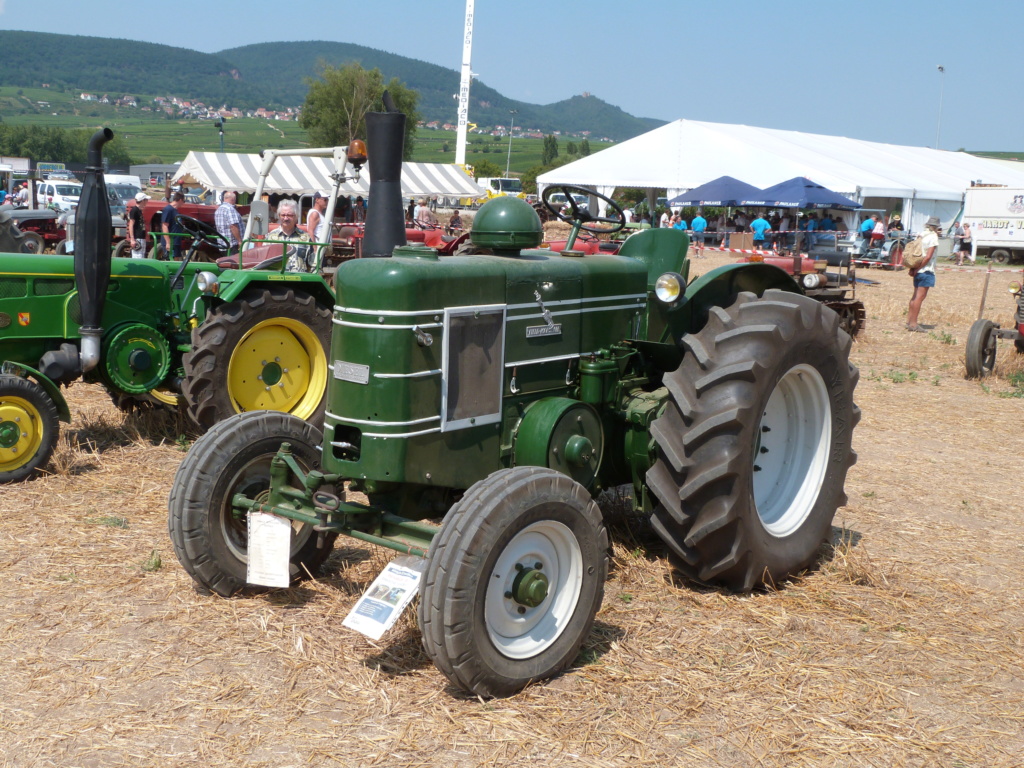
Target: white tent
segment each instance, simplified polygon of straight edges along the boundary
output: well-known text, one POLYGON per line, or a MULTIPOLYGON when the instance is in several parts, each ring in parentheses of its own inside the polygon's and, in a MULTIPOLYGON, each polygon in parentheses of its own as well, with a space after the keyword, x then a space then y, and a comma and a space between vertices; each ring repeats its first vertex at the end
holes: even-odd
POLYGON ((538 188, 560 183, 590 187, 609 197, 617 187, 666 188, 669 198, 726 174, 761 188, 798 176, 806 176, 821 185, 862 203, 866 207, 890 210, 899 203, 912 229, 920 230, 926 218, 935 214, 947 226, 960 209, 965 189, 976 181, 1024 188, 1024 168, 963 153, 877 143, 841 137, 680 119, 637 137, 538 176, 538 188))
MULTIPOLYGON (((255 192, 262 160, 259 155, 209 152, 189 152, 174 176, 173 183, 193 183, 214 191, 232 190, 251 193, 255 192)), ((478 198, 487 194, 458 165, 405 162, 402 171, 402 192, 405 197, 432 196, 478 198)), ((334 169, 332 159, 328 157, 283 156, 278 158, 265 184, 265 190, 282 194, 311 194, 316 191, 327 191, 332 185, 330 175, 334 169)), ((347 182, 341 185, 339 194, 367 196, 370 176, 368 165, 363 168, 359 183, 347 182)))

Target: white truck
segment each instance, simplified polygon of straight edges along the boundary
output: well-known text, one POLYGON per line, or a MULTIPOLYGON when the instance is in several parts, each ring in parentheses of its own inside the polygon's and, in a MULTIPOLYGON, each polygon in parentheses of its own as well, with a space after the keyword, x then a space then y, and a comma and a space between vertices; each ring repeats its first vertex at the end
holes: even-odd
POLYGON ((963 221, 970 225, 975 256, 986 256, 998 263, 1024 262, 1024 189, 1004 187, 971 187, 965 193, 963 221))

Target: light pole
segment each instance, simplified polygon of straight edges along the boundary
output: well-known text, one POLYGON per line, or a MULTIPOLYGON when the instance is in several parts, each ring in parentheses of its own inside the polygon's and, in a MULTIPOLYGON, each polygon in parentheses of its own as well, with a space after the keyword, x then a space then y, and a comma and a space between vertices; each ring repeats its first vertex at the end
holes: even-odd
POLYGON ((509 142, 508 155, 506 169, 506 177, 509 177, 510 169, 510 162, 512 143, 512 134, 514 126, 514 115, 519 112, 516 110, 509 110, 510 115, 509 142))
POLYGON ((937 68, 940 75, 940 98, 938 112, 935 148, 939 148, 942 109, 944 86, 944 78, 943 76, 945 71, 944 66, 938 64, 937 68))
POLYGON ((219 130, 220 146, 220 152, 223 153, 224 151, 224 120, 222 117, 215 120, 214 126, 219 130))

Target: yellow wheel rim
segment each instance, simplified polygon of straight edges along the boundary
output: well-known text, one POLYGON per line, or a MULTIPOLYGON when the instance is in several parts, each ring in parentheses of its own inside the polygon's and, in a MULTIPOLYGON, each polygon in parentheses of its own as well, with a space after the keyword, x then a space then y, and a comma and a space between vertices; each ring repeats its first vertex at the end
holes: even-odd
POLYGON ((307 420, 317 409, 324 395, 327 381, 327 360, 319 339, 309 327, 299 321, 286 318, 276 318, 257 323, 243 338, 232 353, 228 366, 227 379, 230 400, 236 412, 259 410, 272 410, 290 413, 307 420))
POLYGON ((11 396, 0 398, 0 471, 9 472, 22 467, 32 459, 42 443, 43 433, 41 416, 35 407, 25 399, 11 396))
POLYGON ((179 398, 178 393, 166 387, 161 386, 152 390, 148 394, 154 399, 163 404, 170 406, 177 406, 179 398))

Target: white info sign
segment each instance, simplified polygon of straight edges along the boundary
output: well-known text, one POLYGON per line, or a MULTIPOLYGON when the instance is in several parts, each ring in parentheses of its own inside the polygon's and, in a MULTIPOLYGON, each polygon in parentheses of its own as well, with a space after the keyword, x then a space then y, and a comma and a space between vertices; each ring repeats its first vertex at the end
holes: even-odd
POLYGON ((427 564, 426 558, 407 555, 396 558, 387 565, 356 604, 343 622, 344 626, 357 631, 374 640, 378 640, 398 619, 401 614, 418 592, 422 576, 427 564))
POLYGON ((254 585, 287 588, 290 583, 290 554, 292 531, 292 525, 290 520, 275 515, 250 512, 248 516, 248 547, 247 582, 254 585))

